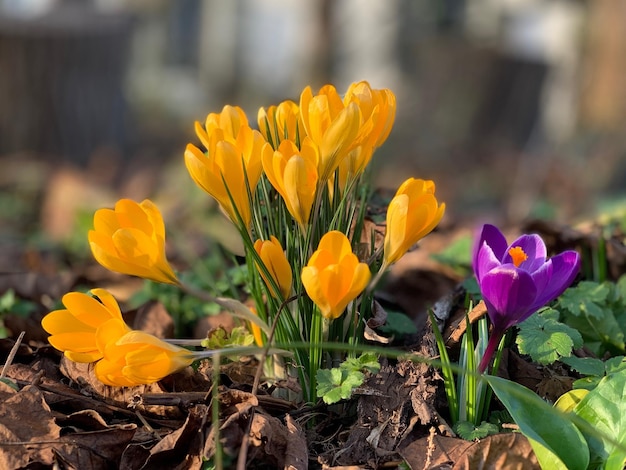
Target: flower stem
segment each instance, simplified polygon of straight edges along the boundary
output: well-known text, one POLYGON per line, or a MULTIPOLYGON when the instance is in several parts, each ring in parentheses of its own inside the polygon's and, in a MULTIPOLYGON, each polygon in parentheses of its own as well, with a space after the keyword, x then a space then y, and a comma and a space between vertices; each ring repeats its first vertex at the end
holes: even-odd
POLYGON ((489 338, 487 346, 481 361, 478 368, 478 372, 482 374, 487 368, 490 363, 494 353, 495 353, 504 334, 504 331, 499 331, 494 329, 492 333, 489 338))

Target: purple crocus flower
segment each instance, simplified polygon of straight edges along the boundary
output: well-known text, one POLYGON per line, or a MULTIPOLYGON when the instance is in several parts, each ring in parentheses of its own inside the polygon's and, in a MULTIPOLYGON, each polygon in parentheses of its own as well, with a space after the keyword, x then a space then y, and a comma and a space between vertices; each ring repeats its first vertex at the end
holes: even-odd
POLYGON ((485 353, 479 366, 479 372, 484 372, 502 337, 507 329, 523 321, 539 309, 559 296, 570 286, 579 271, 581 262, 579 254, 574 251, 566 251, 546 260, 546 247, 539 235, 533 234, 521 236, 509 245, 501 232, 493 225, 485 224, 474 247, 473 258, 473 267, 493 328, 485 353))

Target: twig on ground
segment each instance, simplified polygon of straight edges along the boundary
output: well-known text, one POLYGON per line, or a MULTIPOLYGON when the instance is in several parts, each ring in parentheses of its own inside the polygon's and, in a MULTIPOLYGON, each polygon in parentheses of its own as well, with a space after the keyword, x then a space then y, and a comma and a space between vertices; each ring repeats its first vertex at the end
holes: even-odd
POLYGON ((5 378, 7 368, 11 365, 16 355, 20 345, 25 335, 25 331, 22 331, 18 337, 9 354, 0 374, 0 379, 5 378))

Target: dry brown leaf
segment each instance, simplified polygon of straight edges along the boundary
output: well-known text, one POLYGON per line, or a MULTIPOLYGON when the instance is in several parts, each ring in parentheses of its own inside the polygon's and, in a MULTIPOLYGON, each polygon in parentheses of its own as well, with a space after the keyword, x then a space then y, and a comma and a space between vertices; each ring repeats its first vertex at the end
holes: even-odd
POLYGON ((165 436, 150 450, 145 461, 134 460, 146 455, 137 449, 124 453, 120 468, 125 469, 141 468, 146 469, 171 469, 190 470, 201 469, 203 464, 203 451, 205 444, 205 429, 207 421, 206 417, 210 407, 204 405, 196 405, 189 410, 186 421, 181 427, 165 436))
POLYGON ((285 459, 284 466, 285 470, 304 470, 308 469, 308 448, 306 438, 304 431, 298 423, 288 414, 286 415, 287 441, 287 446, 285 452, 285 459))
POLYGON ((194 337, 197 338, 202 339, 206 338, 209 332, 217 328, 222 328, 229 332, 236 326, 235 317, 229 312, 223 311, 216 315, 212 315, 203 317, 198 320, 194 329, 194 337))
POLYGON ((0 405, 0 468, 12 469, 25 467, 29 464, 39 463, 45 465, 52 465, 54 456, 52 444, 56 442, 60 436, 60 427, 56 425, 50 409, 46 403, 40 390, 33 386, 27 386, 18 392, 11 395, 0 405))
MULTIPOLYGON (((292 436, 286 427, 279 419, 266 414, 258 410, 254 415, 253 422, 250 429, 250 444, 252 446, 248 455, 248 461, 257 460, 267 462, 275 468, 285 468, 290 441, 292 436)), ((294 455, 290 453, 291 458, 294 455)))
POLYGON ((474 443, 461 439, 431 434, 431 435, 421 438, 410 443, 399 451, 400 455, 404 458, 412 470, 425 470, 438 468, 447 465, 451 465, 474 443))
POLYGON ((2 381, 0 381, 0 403, 3 403, 17 393, 19 393, 17 391, 6 383, 2 381))
POLYGON ((157 301, 148 301, 137 309, 124 315, 128 323, 134 329, 144 331, 159 338, 172 338, 174 335, 174 321, 163 304, 157 301))
POLYGON ((471 445, 456 461, 453 470, 473 470, 478 468, 488 470, 528 470, 541 469, 528 440, 523 435, 516 433, 508 433, 489 436, 471 445))
POLYGON ((63 427, 71 427, 87 431, 98 431, 110 428, 107 423, 97 411, 89 409, 78 411, 64 417, 57 417, 56 423, 63 427))
POLYGON ((58 444, 54 445, 56 456, 56 460, 61 462, 66 468, 85 469, 104 469, 117 468, 124 450, 135 434, 137 428, 135 424, 126 424, 106 428, 97 431, 81 432, 66 434, 60 438, 58 444))
MULTIPOLYGON (((466 309, 462 307, 456 310, 449 319, 446 327, 442 335, 448 348, 457 348, 466 330, 466 309)), ((471 324, 473 324, 485 315, 487 311, 485 303, 481 300, 467 315, 471 324)))
POLYGON ((79 469, 85 468, 96 469, 100 468, 104 469, 118 466, 124 449, 133 438, 137 430, 137 426, 133 423, 109 426, 99 413, 93 410, 83 410, 64 417, 57 417, 57 423, 63 427, 65 433, 59 440, 60 444, 55 446, 57 457, 64 465, 79 469), (67 432, 71 430, 75 432, 67 432))

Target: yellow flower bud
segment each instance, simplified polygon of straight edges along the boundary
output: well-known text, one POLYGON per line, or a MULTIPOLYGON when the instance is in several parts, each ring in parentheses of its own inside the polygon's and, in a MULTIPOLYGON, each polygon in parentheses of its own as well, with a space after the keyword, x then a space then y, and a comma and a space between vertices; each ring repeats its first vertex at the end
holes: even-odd
POLYGON ((265 139, 272 144, 273 148, 277 149, 282 140, 290 140, 293 142, 301 142, 306 134, 299 111, 298 105, 290 100, 281 102, 278 106, 270 106, 267 111, 263 108, 259 109, 257 117, 258 126, 265 139))
MULTIPOLYGON (((281 293, 284 299, 288 298, 291 292, 292 278, 292 272, 291 268, 280 243, 273 235, 268 241, 258 240, 254 243, 254 249, 259 255, 265 266, 269 272, 272 278, 279 287, 281 293)), ((259 269, 262 277, 269 289, 271 294, 275 296, 274 290, 270 288, 270 283, 261 269, 259 269)))
POLYGON ((272 153, 272 149, 259 132, 247 126, 247 121, 227 120, 228 125, 225 129, 217 127, 218 119, 214 118, 207 122, 206 132, 197 124, 195 130, 208 152, 204 153, 192 143, 187 145, 184 156, 187 169, 196 184, 216 199, 233 223, 238 224, 237 211, 246 228, 250 225, 251 219, 250 196, 253 196, 262 171, 261 159, 264 152, 272 153))
POLYGON ((397 261, 419 240, 432 231, 442 218, 445 210, 445 204, 439 204, 435 196, 435 182, 428 180, 409 178, 398 189, 387 210, 383 264, 387 266, 397 261))
POLYGON ((93 256, 103 266, 112 271, 136 276, 164 283, 178 284, 177 278, 167 261, 165 251, 165 231, 164 224, 161 214, 156 205, 146 199, 140 204, 128 199, 122 199, 117 202, 114 209, 98 209, 94 215, 94 229, 89 231, 88 237, 93 256))
POLYGON ((329 320, 334 320, 341 315, 349 303, 353 300, 366 288, 371 276, 367 263, 360 263, 357 257, 352 251, 348 238, 342 233, 338 231, 332 231, 325 234, 320 241, 318 249, 313 254, 302 271, 301 280, 309 297, 318 307, 323 317, 329 320))
POLYGON ((320 158, 318 164, 318 174, 321 181, 325 182, 329 179, 348 152, 357 145, 355 140, 359 131, 361 120, 360 110, 357 104, 351 103, 345 106, 333 85, 324 85, 318 95, 313 96, 311 88, 306 86, 300 97, 300 114, 307 134, 320 150, 320 158))
MULTIPOLYGON (((250 321, 248 323, 256 345, 259 347, 264 347, 264 338, 263 333, 260 327, 255 323, 250 321)), ((258 316, 257 310, 253 307, 249 307, 251 312, 258 316)))
POLYGON ((318 153, 317 147, 309 138, 305 138, 302 143, 302 147, 300 151, 290 140, 283 140, 277 150, 271 154, 266 152, 263 156, 263 168, 272 186, 276 189, 283 199, 289 212, 302 228, 308 223, 312 207, 315 199, 318 177, 317 169, 318 153))
POLYGON ((396 103, 395 96, 391 90, 387 89, 372 89, 367 81, 361 81, 350 85, 344 97, 344 103, 347 107, 348 103, 355 102, 358 106, 360 110, 362 118, 361 128, 356 139, 360 144, 364 143, 374 149, 382 145, 387 138, 392 129, 395 118, 396 108, 396 103))
POLYGON ((111 320, 97 331, 97 339, 103 350, 104 358, 95 364, 95 374, 102 383, 112 386, 133 386, 154 383, 171 374, 191 364, 194 359, 193 353, 186 349, 168 343, 142 331, 133 330, 125 332, 117 322, 111 320))

